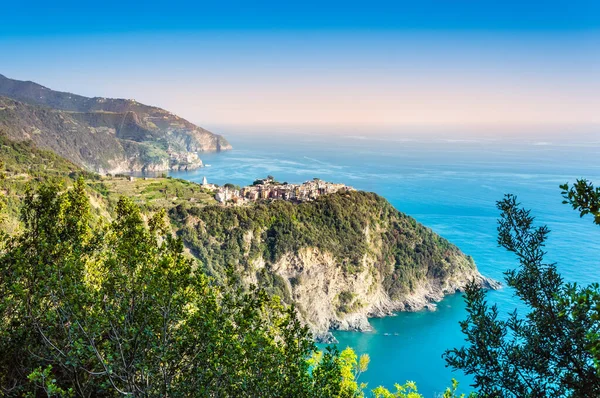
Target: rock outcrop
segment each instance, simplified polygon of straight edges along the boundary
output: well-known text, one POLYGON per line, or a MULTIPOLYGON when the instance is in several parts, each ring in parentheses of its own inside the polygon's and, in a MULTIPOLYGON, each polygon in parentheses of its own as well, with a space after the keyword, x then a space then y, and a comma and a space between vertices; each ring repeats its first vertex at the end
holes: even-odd
MULTIPOLYGON (((453 259, 456 265, 445 278, 428 278, 420 281, 410 292, 392 297, 384 287, 385 276, 377 271, 377 256, 365 256, 363 266, 359 272, 352 274, 343 271, 334 256, 315 247, 301 249, 295 253, 289 253, 276 263, 271 266, 269 271, 279 276, 284 280, 301 317, 311 328, 317 340, 324 342, 335 342, 330 330, 372 331, 368 318, 388 316, 400 311, 436 310, 436 304, 447 295, 462 291, 470 281, 475 280, 482 288, 495 289, 499 287, 498 283, 481 275, 474 266, 459 255, 453 259), (345 311, 339 311, 342 306, 349 309, 345 311)), ((265 263, 262 259, 255 262, 254 271, 258 272, 265 263)), ((252 276, 247 277, 246 282, 256 282, 252 276)))

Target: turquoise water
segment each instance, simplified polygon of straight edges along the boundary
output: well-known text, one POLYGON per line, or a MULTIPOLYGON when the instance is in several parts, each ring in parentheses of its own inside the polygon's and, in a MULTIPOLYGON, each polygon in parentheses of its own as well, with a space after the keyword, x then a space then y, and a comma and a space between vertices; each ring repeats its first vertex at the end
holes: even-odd
MULTIPOLYGON (((600 132, 596 130, 558 135, 514 135, 502 139, 489 135, 475 136, 457 133, 430 134, 425 137, 414 134, 320 134, 311 132, 270 134, 241 132, 222 130, 236 149, 230 152, 204 155, 202 160, 210 166, 193 172, 171 173, 178 177, 200 182, 204 175, 211 182, 247 185, 257 178, 272 174, 280 181, 299 182, 315 177, 347 184, 382 195, 398 208, 447 238, 473 257, 483 275, 501 280, 503 271, 515 265, 514 259, 496 245, 496 221, 498 214, 494 204, 506 193, 516 193, 524 206, 531 208, 540 223, 548 224, 552 232, 547 246, 549 259, 557 263, 566 280, 581 283, 600 282, 600 265, 596 259, 600 248, 600 228, 593 226, 590 218, 580 219, 576 213, 561 202, 559 184, 584 177, 600 183, 600 132)), ((459 293, 440 302, 436 312, 401 313, 393 317, 372 320, 374 333, 335 332, 340 348, 351 346, 361 353, 369 353, 371 360, 369 370, 360 377, 373 388, 381 384, 391 387, 393 383, 414 380, 427 398, 443 391, 454 376, 466 387, 470 380, 461 374, 446 368, 441 356, 445 349, 462 345, 463 340, 457 323, 465 317, 463 299, 459 293)), ((489 293, 489 300, 498 304, 501 314, 519 306, 509 288, 489 293)))

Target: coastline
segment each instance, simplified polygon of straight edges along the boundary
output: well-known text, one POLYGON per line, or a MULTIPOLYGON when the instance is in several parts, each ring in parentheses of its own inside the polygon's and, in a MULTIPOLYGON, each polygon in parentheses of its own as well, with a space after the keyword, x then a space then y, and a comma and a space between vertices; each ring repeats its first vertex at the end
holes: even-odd
MULTIPOLYGON (((332 333, 338 331, 343 331, 364 333, 374 331, 370 321, 372 319, 398 316, 397 315, 402 312, 417 312, 424 311, 433 312, 437 310, 437 305, 447 298, 460 293, 464 292, 464 285, 462 286, 456 286, 448 290, 436 288, 430 289, 424 289, 400 301, 384 301, 374 308, 364 313, 358 313, 348 317, 343 322, 332 320, 332 324, 327 331, 317 330, 313 330, 313 335, 317 343, 324 344, 337 344, 338 342, 332 333)), ((491 278, 480 275, 478 282, 482 289, 491 290, 498 290, 502 288, 502 284, 491 278)))

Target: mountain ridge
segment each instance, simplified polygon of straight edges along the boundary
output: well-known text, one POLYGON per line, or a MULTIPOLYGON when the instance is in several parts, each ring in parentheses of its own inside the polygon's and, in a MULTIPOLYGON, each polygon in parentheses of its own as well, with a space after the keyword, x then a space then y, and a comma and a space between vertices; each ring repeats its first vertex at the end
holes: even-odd
POLYGON ((198 153, 230 150, 231 146, 224 137, 213 133, 161 108, 143 104, 131 99, 96 97, 87 97, 71 93, 52 90, 32 81, 18 81, 0 74, 0 103, 0 125, 11 138, 16 140, 31 139, 40 147, 52 150, 89 170, 101 173, 138 172, 153 172, 174 169, 192 169, 203 166, 198 153))

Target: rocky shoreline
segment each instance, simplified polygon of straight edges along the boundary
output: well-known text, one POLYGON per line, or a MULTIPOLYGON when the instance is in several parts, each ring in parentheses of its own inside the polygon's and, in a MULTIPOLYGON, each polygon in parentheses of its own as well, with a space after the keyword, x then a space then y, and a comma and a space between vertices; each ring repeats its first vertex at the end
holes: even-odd
MULTIPOLYGON (((338 262, 332 255, 317 248, 306 248, 296 253, 287 255, 278 262, 270 267, 270 271, 281 277, 285 282, 298 311, 300 317, 310 328, 317 342, 336 342, 331 332, 337 330, 367 332, 373 330, 368 319, 395 315, 398 312, 414 312, 424 310, 434 311, 437 303, 449 295, 464 291, 468 283, 475 279, 483 289, 499 289, 500 283, 481 275, 471 260, 464 261, 468 258, 458 251, 451 260, 455 264, 449 276, 442 278, 428 278, 423 280, 408 294, 392 297, 384 286, 384 274, 372 271, 382 269, 378 264, 378 256, 364 256, 361 272, 350 274, 343 271, 338 262), (350 310, 343 313, 339 311, 340 296, 346 292, 351 292, 353 305, 350 310)), ((267 266, 262 258, 253 263, 253 271, 259 271, 267 266)), ((253 272, 246 276, 247 283, 257 283, 253 272)))
MULTIPOLYGON (((441 302, 446 296, 462 292, 464 292, 464 285, 453 291, 442 291, 435 289, 419 297, 415 296, 407 297, 405 300, 397 302, 389 302, 366 313, 358 313, 348 317, 342 321, 332 318, 330 327, 328 331, 316 330, 312 330, 314 339, 317 343, 334 344, 338 342, 331 331, 344 331, 369 332, 374 331, 369 321, 372 318, 381 318, 391 316, 395 316, 400 312, 436 311, 437 307, 437 303, 441 302)), ((492 279, 480 275, 478 282, 482 289, 493 290, 497 290, 502 287, 501 283, 492 279)))

